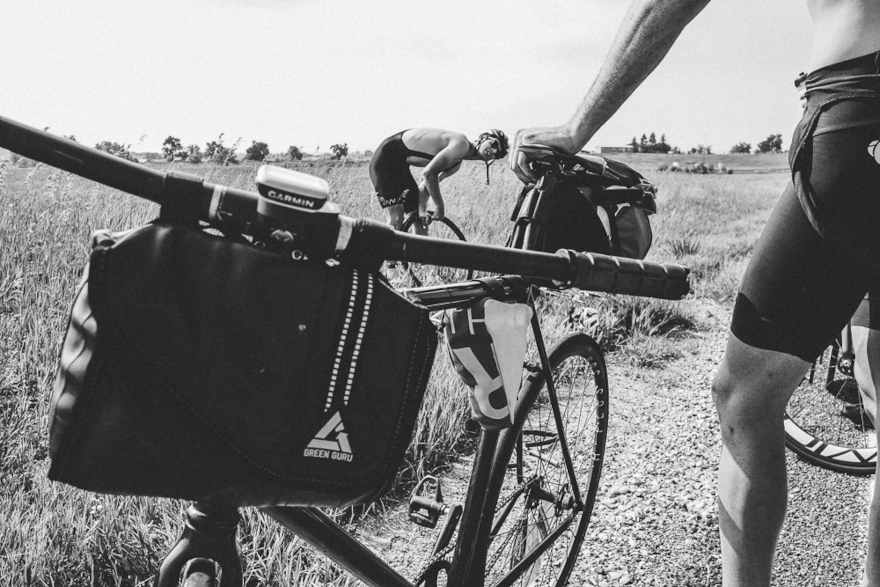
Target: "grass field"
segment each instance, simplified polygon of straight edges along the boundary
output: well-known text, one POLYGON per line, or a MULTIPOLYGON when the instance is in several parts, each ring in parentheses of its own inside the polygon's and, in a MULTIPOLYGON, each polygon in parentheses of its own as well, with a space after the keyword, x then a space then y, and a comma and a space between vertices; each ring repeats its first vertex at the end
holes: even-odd
MULTIPOLYGON (((96 228, 123 229, 142 224, 157 215, 156 206, 49 167, 13 168, 0 161, 0 458, 0 585, 149 585, 158 560, 177 537, 186 504, 170 500, 95 495, 48 481, 48 406, 57 355, 74 289, 88 256, 89 234, 96 228)), ((672 156, 631 155, 620 158, 640 170, 659 187, 658 214, 652 218, 655 240, 648 260, 681 263, 693 269, 694 292, 689 300, 674 302, 610 296, 588 298, 587 302, 601 310, 602 345, 639 368, 653 368, 669 358, 664 340, 698 327, 689 306, 702 298, 729 303, 762 225, 788 178, 775 170, 784 167, 784 156, 706 156, 707 166, 724 157, 729 168, 765 172, 703 175, 656 172, 660 163, 673 161, 672 156)), ((504 245, 512 224, 508 218, 520 185, 501 164, 491 167, 491 185, 487 185, 482 164, 470 164, 443 184, 448 211, 472 241, 504 245)), ((334 570, 315 562, 316 558, 298 539, 285 535, 255 511, 245 511, 240 533, 242 549, 248 560, 247 585, 347 584, 334 570)), ((405 484, 436 466, 457 448, 468 409, 463 391, 441 350, 401 483, 405 484)), ((381 218, 364 165, 327 165, 302 169, 328 179, 333 198, 347 215, 381 218)), ((569 310, 585 302, 581 296, 558 296, 542 306, 545 334, 551 342, 573 327, 569 310)), ((255 167, 180 167, 211 181, 250 189, 254 181, 255 167)), ((679 156, 680 164, 703 161, 701 156, 679 156)))

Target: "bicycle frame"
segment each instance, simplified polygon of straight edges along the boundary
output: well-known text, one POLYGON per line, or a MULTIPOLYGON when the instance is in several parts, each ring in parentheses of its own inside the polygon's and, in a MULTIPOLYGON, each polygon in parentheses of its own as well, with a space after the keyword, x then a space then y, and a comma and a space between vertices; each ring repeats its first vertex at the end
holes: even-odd
MULTIPOLYGON (((511 430, 489 430, 483 429, 475 456, 452 562, 449 566, 437 560, 425 570, 425 586, 436 586, 439 572, 445 569, 448 575, 447 584, 468 587, 483 587, 485 561, 477 557, 484 555, 495 524, 494 506, 498 498, 510 455, 498 454, 499 439, 511 430), (493 504, 492 511, 486 511, 486 502, 493 504)), ((412 583, 342 528, 320 509, 311 507, 276 506, 261 509, 332 561, 368 585, 379 587, 414 587, 412 583)), ((530 283, 517 275, 497 278, 487 278, 456 284, 404 290, 403 294, 433 310, 466 307, 484 298, 525 302, 534 308, 529 293, 530 283)), ((155 583, 156 587, 175 585, 180 570, 188 559, 198 556, 230 562, 229 533, 234 537, 235 528, 227 523, 218 534, 226 537, 204 544, 175 546, 163 562, 155 583)), ((563 430, 548 357, 537 313, 533 311, 531 328, 559 430, 563 430)), ((498 582, 498 586, 512 585, 567 527, 569 523, 564 523, 543 540, 498 582)), ((575 477, 566 440, 563 435, 560 443, 566 462, 569 477, 575 477)), ((453 532, 443 531, 432 551, 436 553, 446 548, 453 532)), ((232 572, 233 580, 223 587, 240 587, 240 567, 232 572)), ((578 508, 583 510, 582 496, 573 495, 578 508)), ((202 506, 202 515, 209 519, 211 508, 202 506)))
MULTIPOLYGON (((205 224, 229 234, 245 234, 264 244, 278 231, 289 234, 312 260, 332 260, 374 270, 385 260, 407 261, 502 274, 514 273, 561 287, 679 300, 690 291, 688 268, 571 250, 548 253, 409 235, 373 221, 342 216, 335 205, 311 211, 264 202, 262 194, 208 183, 196 176, 173 171, 162 173, 4 118, 0 116, 0 147, 161 205, 161 218, 185 225, 205 224)), ((514 428, 482 432, 446 584, 467 587, 484 585, 482 556, 493 532, 494 511, 486 512, 486 505, 497 503, 510 455, 500 454, 499 446, 510 447, 514 428)), ((314 507, 267 507, 266 512, 369 585, 405 587, 412 584, 314 507)), ((176 585, 182 560, 209 555, 234 569, 224 577, 224 587, 240 587, 241 581, 235 537, 238 516, 236 507, 216 504, 196 512, 201 518, 186 523, 192 539, 182 537, 163 563, 155 586, 176 585)), ((527 302, 529 282, 517 275, 409 291, 410 297, 432 310, 463 307, 485 297, 522 295, 527 302)), ((537 316, 533 312, 532 329, 557 428, 563 428, 550 365, 537 316)), ((571 522, 571 517, 527 554, 497 584, 503 587, 513 584, 571 522)), ((425 583, 436 586, 437 574, 446 565, 433 561, 425 583)), ((559 438, 569 477, 574 476, 564 435, 559 438)), ((444 529, 434 554, 445 550, 452 534, 444 529)), ((573 512, 589 509, 577 495, 573 512)))

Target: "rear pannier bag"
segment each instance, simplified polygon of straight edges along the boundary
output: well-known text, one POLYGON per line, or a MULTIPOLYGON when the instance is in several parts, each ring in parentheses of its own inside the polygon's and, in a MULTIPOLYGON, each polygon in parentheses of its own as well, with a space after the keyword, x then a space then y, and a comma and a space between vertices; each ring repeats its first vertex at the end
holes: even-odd
POLYGON ((514 248, 552 252, 562 249, 570 249, 581 252, 593 252, 643 260, 651 247, 653 235, 648 216, 656 212, 655 197, 656 189, 640 174, 624 164, 599 157, 585 157, 579 174, 572 173, 570 177, 545 176, 539 185, 527 185, 521 190, 511 217, 514 226, 506 246, 514 248))
POLYGON ((369 270, 304 261, 187 227, 157 222, 121 235, 99 234, 75 298, 51 401, 50 478, 95 492, 169 497, 242 506, 303 505, 340 507, 372 500, 394 479, 410 440, 436 350, 437 334, 425 310, 402 297, 369 270))

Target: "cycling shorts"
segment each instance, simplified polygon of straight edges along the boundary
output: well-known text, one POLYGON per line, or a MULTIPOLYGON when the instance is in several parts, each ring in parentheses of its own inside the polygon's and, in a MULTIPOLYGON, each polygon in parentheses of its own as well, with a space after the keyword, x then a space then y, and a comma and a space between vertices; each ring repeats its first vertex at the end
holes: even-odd
POLYGON ((805 77, 806 99, 804 116, 796 129, 789 152, 792 180, 777 204, 755 248, 735 303, 731 331, 739 340, 754 347, 786 353, 811 362, 838 335, 866 295, 880 301, 880 113, 880 52, 817 70, 805 77))
POLYGON ((377 197, 382 208, 403 204, 405 213, 416 211, 418 207, 419 192, 417 183, 411 173, 407 158, 409 151, 403 143, 401 137, 402 133, 398 133, 383 141, 372 156, 369 167, 370 177, 376 192, 377 197))

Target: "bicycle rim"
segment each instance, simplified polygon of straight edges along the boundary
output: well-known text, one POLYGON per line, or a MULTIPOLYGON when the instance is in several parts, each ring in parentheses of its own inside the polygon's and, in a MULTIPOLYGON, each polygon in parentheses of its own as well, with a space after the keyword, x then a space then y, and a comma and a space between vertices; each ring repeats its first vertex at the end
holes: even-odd
POLYGON ((560 435, 543 375, 534 373, 523 387, 516 422, 522 433, 507 435, 500 454, 510 460, 498 501, 486 559, 486 585, 533 587, 566 585, 576 562, 593 508, 603 461, 608 412, 607 374, 603 358, 595 342, 586 334, 574 334, 562 340, 549 354, 563 426, 562 431, 568 446, 574 478, 570 477, 562 449, 560 435), (526 570, 514 580, 511 571, 526 570))
POLYGON ((787 447, 808 462, 834 471, 858 475, 872 475, 876 471, 877 453, 876 438, 874 430, 862 407, 861 397, 854 379, 845 376, 836 369, 832 348, 828 348, 817 360, 804 380, 795 391, 786 407, 785 422, 785 434, 787 447))
MULTIPOLYGON (((469 270, 437 266, 433 265, 408 262, 402 262, 400 265, 402 270, 399 283, 392 282, 393 285, 403 288, 449 284, 468 280, 473 278, 473 271, 469 270)), ((454 222, 447 217, 440 221, 433 221, 428 227, 427 235, 431 237, 455 240, 466 241, 464 234, 454 222)), ((414 232, 414 227, 419 218, 411 214, 404 223, 400 230, 407 232, 414 232)))

